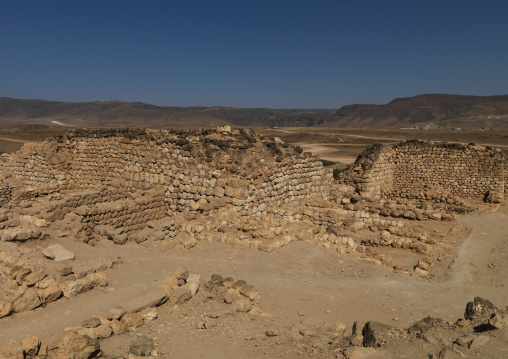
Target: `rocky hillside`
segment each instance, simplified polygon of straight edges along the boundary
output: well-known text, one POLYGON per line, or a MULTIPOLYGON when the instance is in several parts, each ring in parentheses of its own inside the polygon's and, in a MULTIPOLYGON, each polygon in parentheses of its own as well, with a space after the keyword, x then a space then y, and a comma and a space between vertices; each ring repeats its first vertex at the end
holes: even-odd
POLYGON ((136 102, 119 102, 115 101, 93 102, 77 102, 73 103, 38 100, 24 100, 5 98, 0 98, 0 123, 26 123, 57 124, 77 126, 142 126, 146 127, 163 126, 180 126, 213 127, 220 125, 251 126, 315 126, 326 123, 336 112, 336 110, 286 110, 264 109, 251 109, 227 107, 162 107, 136 102))
POLYGON ((337 112, 338 118, 329 121, 325 126, 342 127, 367 127, 390 128, 410 128, 414 127, 433 128, 456 128, 469 129, 508 128, 508 95, 500 96, 469 96, 430 94, 406 98, 398 98, 385 105, 360 105, 344 106, 337 112))
POLYGON ((344 106, 339 109, 278 109, 215 107, 164 107, 135 102, 106 101, 102 102, 60 102, 40 100, 25 100, 6 98, 0 98, 0 123, 69 125, 78 126, 179 126, 214 127, 218 125, 286 127, 324 126, 339 127, 409 128, 418 127, 428 128, 497 129, 508 128, 508 95, 498 96, 467 96, 432 94, 396 99, 386 105, 370 105, 360 104, 344 106))

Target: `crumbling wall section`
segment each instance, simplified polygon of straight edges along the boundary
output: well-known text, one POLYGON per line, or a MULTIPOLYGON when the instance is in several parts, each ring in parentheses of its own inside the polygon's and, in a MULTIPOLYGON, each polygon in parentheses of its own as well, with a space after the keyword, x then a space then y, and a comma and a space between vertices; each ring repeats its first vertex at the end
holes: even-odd
POLYGON ((358 191, 364 195, 375 198, 388 189, 392 189, 394 185, 394 164, 393 160, 394 156, 394 150, 390 147, 384 147, 378 144, 375 144, 358 156, 354 163, 350 166, 349 170, 341 174, 340 181, 348 185, 354 186, 358 191))
MULTIPOLYGON (((278 139, 268 138, 243 130, 170 130, 154 131, 135 129, 102 129, 98 130, 76 130, 40 144, 28 144, 0 165, 0 170, 8 175, 8 181, 22 192, 42 190, 49 192, 74 193, 97 192, 107 188, 114 193, 133 193, 139 191, 158 190, 162 195, 168 210, 173 212, 200 211, 212 212, 226 207, 245 215, 254 214, 265 215, 267 206, 297 205, 302 200, 327 200, 331 177, 315 157, 278 139)), ((99 196, 92 194, 88 196, 73 195, 52 205, 48 212, 53 213, 51 219, 60 219, 80 203, 89 205, 99 202, 99 196)), ((122 199, 114 195, 109 201, 122 199)))
POLYGON ((254 180, 250 188, 249 201, 247 207, 249 214, 262 215, 267 213, 267 207, 296 206, 300 206, 302 201, 310 199, 317 201, 327 201, 329 196, 329 187, 332 177, 314 156, 304 156, 298 158, 294 158, 289 160, 270 172, 261 183, 256 185, 254 180))
POLYGON ((55 175, 56 166, 59 159, 56 153, 56 145, 50 141, 45 141, 41 143, 26 143, 23 147, 17 154, 4 159, 1 165, 0 172, 4 178, 13 179, 16 184, 20 184, 22 186, 16 186, 19 191, 32 191, 36 189, 43 191, 55 186, 57 182, 55 175))
POLYGON ((7 203, 11 200, 12 196, 12 186, 8 183, 4 181, 0 181, 0 206, 1 206, 7 203))
POLYGON ((109 226, 115 229, 121 228, 121 233, 131 234, 144 228, 147 222, 160 219, 167 216, 167 206, 162 193, 151 193, 139 198, 98 203, 94 205, 81 207, 76 210, 76 214, 82 217, 82 227, 78 234, 78 238, 85 241, 91 236, 92 232, 96 226, 109 226))
POLYGON ((413 196, 423 191, 434 188, 447 190, 451 196, 471 198, 483 198, 488 192, 504 193, 505 185, 504 167, 505 157, 500 150, 482 146, 412 141, 394 146, 393 192, 397 195, 413 196))
POLYGON ((360 155, 350 169, 343 174, 340 179, 343 183, 354 186, 359 193, 370 196, 430 198, 438 194, 447 196, 483 199, 488 193, 503 196, 507 188, 506 173, 506 156, 498 149, 482 146, 430 142, 414 140, 409 140, 390 147, 378 145, 373 146, 360 155))

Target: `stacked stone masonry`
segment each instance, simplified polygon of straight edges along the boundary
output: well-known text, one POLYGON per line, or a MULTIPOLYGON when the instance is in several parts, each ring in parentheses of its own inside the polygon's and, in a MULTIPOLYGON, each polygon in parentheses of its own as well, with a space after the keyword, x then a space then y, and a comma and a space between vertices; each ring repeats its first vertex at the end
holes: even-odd
POLYGON ((227 207, 242 214, 266 215, 271 207, 295 206, 301 200, 314 199, 327 200, 327 187, 332 178, 315 157, 277 139, 265 138, 249 131, 239 130, 228 131, 214 130, 177 131, 171 130, 156 131, 120 129, 116 130, 74 130, 63 136, 47 140, 39 144, 26 144, 17 154, 2 157, 0 169, 4 182, 0 195, 3 203, 55 193, 60 196, 48 209, 47 220, 62 219, 66 214, 83 205, 90 207, 83 220, 89 226, 104 224, 125 227, 127 231, 140 229, 144 218, 156 219, 178 212, 190 211, 207 212, 227 207), (153 197, 147 197, 146 203, 141 203, 138 197, 147 191, 158 193, 153 197), (107 197, 107 202, 114 202, 114 206, 100 206, 107 197), (139 218, 129 218, 134 211, 139 218))
POLYGON ((432 193, 454 197, 483 199, 488 193, 494 193, 503 196, 507 185, 506 176, 507 158, 500 150, 482 146, 427 142, 412 140, 389 147, 374 146, 361 155, 348 171, 342 177, 343 181, 353 185, 362 193, 377 197, 424 197, 432 193))

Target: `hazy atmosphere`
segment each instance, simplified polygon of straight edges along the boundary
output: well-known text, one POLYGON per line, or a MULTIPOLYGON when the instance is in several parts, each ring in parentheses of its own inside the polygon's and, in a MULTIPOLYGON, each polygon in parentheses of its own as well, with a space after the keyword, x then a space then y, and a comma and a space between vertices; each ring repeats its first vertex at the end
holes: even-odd
POLYGON ((137 101, 166 106, 215 106, 290 108, 334 108, 353 103, 386 103, 395 98, 428 93, 443 93, 469 95, 487 95, 506 94, 508 54, 506 45, 508 3, 501 1, 431 1, 419 2, 397 1, 321 1, 156 1, 152 2, 130 1, 43 2, 37 1, 3 2, 0 25, 0 96, 16 98, 35 98, 63 101, 137 101))

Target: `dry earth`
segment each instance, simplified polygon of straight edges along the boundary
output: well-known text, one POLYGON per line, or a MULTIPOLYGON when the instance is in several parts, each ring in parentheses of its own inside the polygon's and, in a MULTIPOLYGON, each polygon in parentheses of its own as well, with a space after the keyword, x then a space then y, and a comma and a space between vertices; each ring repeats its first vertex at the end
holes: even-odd
MULTIPOLYGON (((94 315, 122 305, 126 301, 140 296, 182 266, 208 280, 213 274, 241 279, 254 286, 260 294, 258 315, 234 311, 233 306, 208 297, 202 287, 187 303, 168 303, 158 308, 158 318, 132 331, 100 340, 104 358, 126 357, 134 340, 145 335, 155 341, 155 354, 161 358, 191 358, 207 356, 213 358, 309 358, 332 357, 361 358, 427 358, 431 355, 442 358, 452 358, 464 355, 469 358, 508 358, 508 331, 506 327, 490 335, 487 343, 460 347, 448 356, 437 354, 464 334, 481 338, 481 333, 455 323, 464 316, 465 304, 478 296, 490 300, 499 308, 508 307, 508 206, 492 205, 471 214, 458 216, 457 221, 447 222, 424 221, 418 223, 426 230, 436 230, 445 235, 439 258, 427 277, 419 277, 384 266, 357 252, 340 254, 333 250, 304 240, 295 242, 269 253, 256 249, 204 241, 189 249, 178 248, 165 242, 126 243, 122 247, 104 239, 93 246, 78 242, 70 234, 62 237, 59 233, 72 223, 55 223, 47 228, 48 239, 43 242, 33 241, 26 245, 36 250, 39 245, 61 244, 76 254, 76 259, 85 261, 107 256, 122 257, 122 267, 107 270, 108 286, 92 290, 69 299, 64 298, 33 310, 15 314, 1 319, 0 342, 18 341, 28 335, 36 335, 45 343, 59 338, 66 328, 79 325, 94 315), (357 343, 351 347, 353 325, 357 322, 376 321, 401 330, 377 348, 365 348, 357 343), (426 316, 442 318, 449 327, 426 337, 410 336, 405 329, 426 316), (333 336, 339 330, 340 338, 333 336)), ((373 142, 391 143, 415 133, 427 136, 428 132, 365 133, 359 134, 353 130, 344 134, 318 131, 310 133, 297 129, 267 130, 267 134, 293 141, 322 158, 343 163, 350 163, 356 154, 373 142)), ((378 247, 379 252, 392 257, 394 263, 404 268, 414 268, 423 255, 389 247, 378 247)), ((485 138, 481 132, 476 138, 506 149, 505 134, 485 138)), ((352 235, 357 243, 371 234, 366 230, 352 235)), ((21 135, 4 139, 9 142, 26 141, 21 135)), ((452 140, 464 135, 450 132, 442 135, 452 140)))
MULTIPOLYGON (((375 320, 402 329, 429 315, 453 322, 462 317, 466 303, 477 296, 487 298, 500 306, 507 305, 508 279, 508 212, 506 206, 494 212, 484 212, 461 217, 460 221, 465 227, 452 247, 443 254, 453 259, 450 267, 437 267, 434 277, 427 279, 410 276, 348 254, 340 255, 328 249, 304 242, 296 242, 272 253, 214 243, 198 242, 197 246, 189 250, 166 247, 162 245, 141 247, 131 244, 118 247, 108 241, 92 246, 75 242, 70 237, 57 240, 75 253, 81 259, 90 259, 106 255, 121 256, 124 261, 123 267, 108 271, 109 286, 69 299, 64 299, 35 310, 18 314, 2 319, 0 342, 10 339, 20 339, 27 335, 36 335, 45 340, 60 336, 65 327, 77 325, 94 314, 116 307, 126 299, 139 295, 145 288, 154 286, 180 266, 186 266, 190 271, 209 278, 214 273, 243 279, 255 286, 261 295, 260 306, 267 317, 235 312, 226 304, 220 304, 198 296, 181 305, 160 307, 158 319, 136 331, 111 337, 100 344, 107 358, 127 353, 132 340, 138 335, 147 335, 155 339, 160 358, 193 358, 205 355, 212 358, 303 357, 333 357, 333 353, 321 351, 320 344, 314 347, 288 335, 266 336, 265 331, 275 328, 282 332, 294 325, 316 325, 320 327, 344 322, 350 333, 353 322, 375 320), (197 329, 204 322, 207 328, 197 329)), ((419 341, 391 344, 372 353, 373 357, 389 357, 426 358, 440 347, 419 341)), ((501 347, 488 345, 479 352, 480 357, 505 358, 508 352, 508 342, 500 341, 501 347)))

